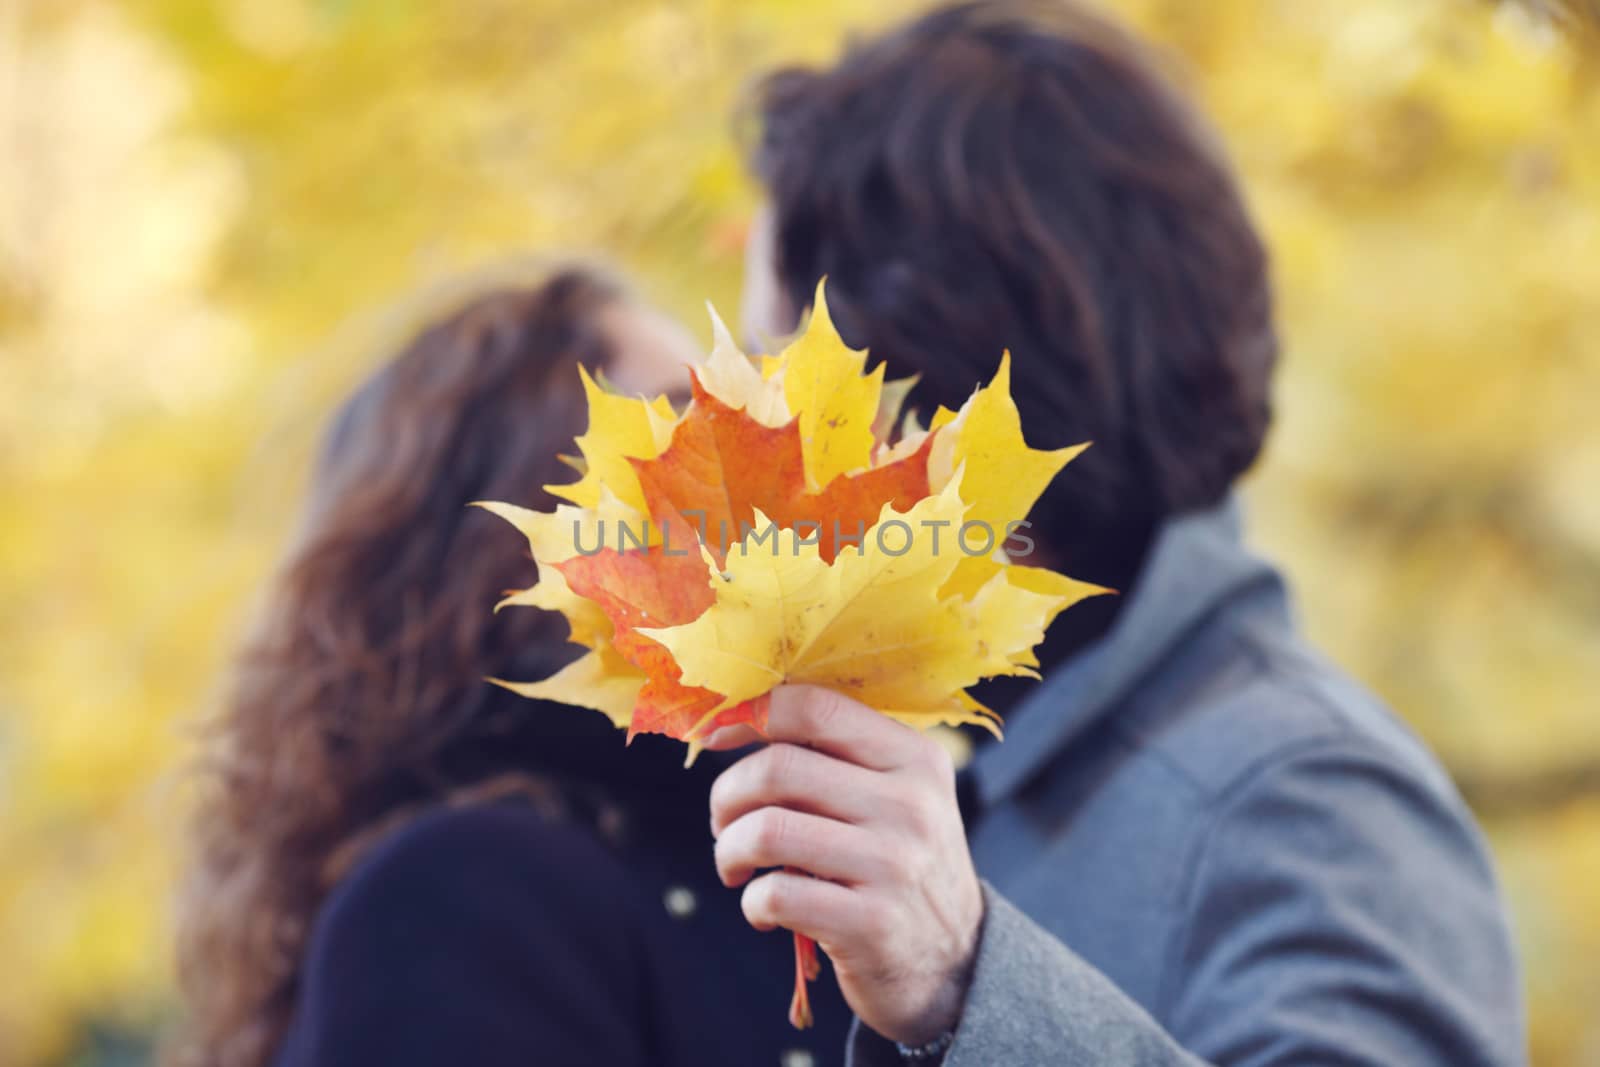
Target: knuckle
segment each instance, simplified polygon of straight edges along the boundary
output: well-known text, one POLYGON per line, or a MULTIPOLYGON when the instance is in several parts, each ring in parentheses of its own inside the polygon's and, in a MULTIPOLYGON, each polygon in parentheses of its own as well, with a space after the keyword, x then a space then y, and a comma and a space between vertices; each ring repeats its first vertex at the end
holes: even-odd
POLYGON ((768 914, 777 917, 787 916, 792 909, 793 893, 789 879, 785 877, 772 876, 763 879, 762 895, 768 914))
POLYGON ((826 733, 833 729, 845 713, 845 709, 842 696, 831 690, 819 688, 813 691, 807 705, 812 728, 819 733, 826 733))
POLYGON ((767 747, 763 754, 765 758, 761 770, 761 783, 768 794, 779 794, 792 779, 797 761, 797 750, 793 745, 780 744, 767 747))
POLYGON ((783 846, 792 832, 791 818, 782 809, 766 809, 756 814, 756 824, 752 831, 758 851, 764 855, 776 854, 783 846))
POLYGON ((788 901, 788 893, 783 880, 772 876, 766 876, 750 884, 741 895, 741 909, 748 921, 759 923, 781 923, 788 901))
POLYGON ((741 894, 740 899, 741 910, 746 920, 757 925, 771 920, 768 904, 768 898, 764 886, 766 879, 762 879, 748 885, 741 894))

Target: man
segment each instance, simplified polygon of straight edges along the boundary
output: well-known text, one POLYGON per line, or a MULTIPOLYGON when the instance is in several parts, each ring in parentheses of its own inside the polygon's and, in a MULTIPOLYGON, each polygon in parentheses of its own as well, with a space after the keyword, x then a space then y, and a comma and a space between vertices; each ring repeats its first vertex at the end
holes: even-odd
POLYGON ((919 401, 957 406, 1009 348, 1022 422, 1036 448, 1093 440, 1030 516, 1044 563, 1124 591, 1069 610, 1046 642, 1042 685, 983 694, 1009 708, 1006 743, 981 747, 959 781, 935 743, 834 693, 780 689, 770 712, 773 743, 725 770, 711 792, 718 867, 754 925, 802 930, 822 943, 857 1019, 848 1053, 854 1067, 938 1060, 959 1064, 1516 1065, 1525 1054, 1518 976, 1503 909, 1483 842, 1444 772, 1391 714, 1294 635, 1281 578, 1242 546, 1230 490, 1256 456, 1267 427, 1275 341, 1266 258, 1218 146, 1137 45, 1100 19, 1070 5, 995 1, 947 7, 853 48, 830 70, 780 72, 763 85, 755 166, 770 203, 751 245, 746 321, 756 337, 789 332, 824 275, 832 314, 847 341, 920 376, 919 401))

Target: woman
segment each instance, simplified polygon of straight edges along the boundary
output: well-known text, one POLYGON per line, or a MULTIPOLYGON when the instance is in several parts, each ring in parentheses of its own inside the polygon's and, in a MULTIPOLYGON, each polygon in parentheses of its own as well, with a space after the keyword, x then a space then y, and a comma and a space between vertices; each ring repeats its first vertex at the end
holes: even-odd
POLYGON ((420 334, 347 402, 327 441, 301 537, 272 589, 260 628, 242 654, 226 710, 207 739, 209 760, 181 934, 181 978, 189 1009, 180 1062, 235 1067, 377 1064, 802 1064, 834 1061, 850 1017, 829 981, 814 984, 817 1029, 798 1035, 784 1021, 792 976, 789 938, 750 931, 735 895, 718 886, 707 825, 709 783, 726 760, 710 755, 685 772, 680 745, 645 736, 629 747, 599 714, 533 704, 485 684, 484 676, 540 678, 570 658, 562 621, 536 610, 491 611, 504 590, 529 584, 533 570, 515 532, 468 503, 491 498, 550 508, 542 486, 572 479, 557 456, 585 426, 578 363, 625 391, 652 394, 683 389, 695 347, 684 331, 629 299, 615 283, 583 269, 565 269, 537 286, 494 291, 420 334))

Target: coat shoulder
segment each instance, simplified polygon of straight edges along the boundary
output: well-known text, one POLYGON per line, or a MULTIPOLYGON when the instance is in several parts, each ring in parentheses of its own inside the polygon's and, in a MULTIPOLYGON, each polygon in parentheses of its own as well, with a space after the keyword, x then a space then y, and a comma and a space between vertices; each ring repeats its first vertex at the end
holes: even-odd
POLYGON ((1402 720, 1374 694, 1307 644, 1281 616, 1229 611, 1210 622, 1141 685, 1110 725, 1125 741, 1165 767, 1199 802, 1211 801, 1275 766, 1326 750, 1358 754, 1410 777, 1441 798, 1455 802, 1456 792, 1436 758, 1402 720))
POLYGON ((616 1018, 637 1016, 647 1010, 637 978, 645 949, 633 922, 626 870, 597 837, 580 825, 551 821, 526 803, 504 801, 469 807, 432 809, 375 842, 335 886, 317 915, 300 968, 294 1017, 277 1061, 278 1067, 306 1067, 328 1063, 428 1064, 459 1061, 464 1049, 477 1048, 486 1067, 524 1063, 647 1062, 639 1031, 616 1027, 616 1018))
MULTIPOLYGON (((429 809, 375 842, 334 887, 318 913, 309 950, 312 963, 333 949, 339 962, 354 961, 381 971, 388 960, 414 968, 436 947, 448 947, 458 954, 466 946, 504 949, 508 939, 533 936, 533 927, 519 919, 532 913, 559 917, 564 921, 546 929, 605 931, 605 937, 584 937, 585 944, 619 958, 630 954, 624 917, 636 912, 630 905, 633 890, 626 866, 587 826, 550 819, 529 803, 507 800, 477 805, 429 809)), ((551 943, 535 946, 544 957, 578 946, 551 943)), ((509 959, 499 950, 485 952, 484 959, 509 959)))

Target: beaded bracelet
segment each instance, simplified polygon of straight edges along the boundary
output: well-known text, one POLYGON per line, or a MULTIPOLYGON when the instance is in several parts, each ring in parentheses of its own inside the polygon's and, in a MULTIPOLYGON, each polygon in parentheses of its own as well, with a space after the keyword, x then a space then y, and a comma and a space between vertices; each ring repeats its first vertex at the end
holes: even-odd
POLYGON ((937 1062, 950 1047, 954 1039, 953 1031, 948 1030, 924 1045, 913 1047, 899 1042, 895 1043, 900 1056, 908 1062, 937 1062))

